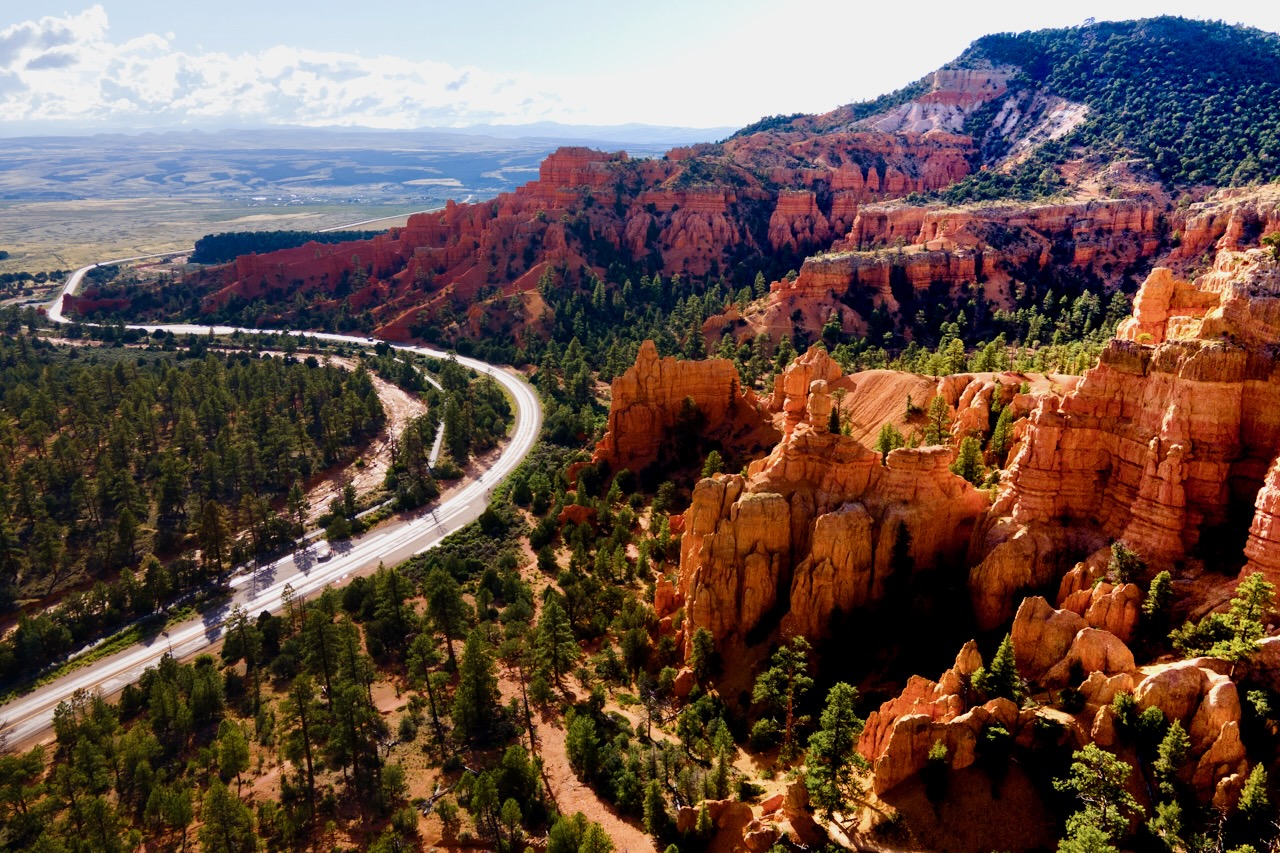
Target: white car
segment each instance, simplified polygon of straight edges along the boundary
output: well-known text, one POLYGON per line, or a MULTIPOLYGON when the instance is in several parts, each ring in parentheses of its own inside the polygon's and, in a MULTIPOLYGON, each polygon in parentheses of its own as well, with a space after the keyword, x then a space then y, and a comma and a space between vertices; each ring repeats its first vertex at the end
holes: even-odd
POLYGON ((313 556, 317 561, 322 562, 326 561, 332 558, 333 552, 328 542, 321 540, 312 550, 313 556))

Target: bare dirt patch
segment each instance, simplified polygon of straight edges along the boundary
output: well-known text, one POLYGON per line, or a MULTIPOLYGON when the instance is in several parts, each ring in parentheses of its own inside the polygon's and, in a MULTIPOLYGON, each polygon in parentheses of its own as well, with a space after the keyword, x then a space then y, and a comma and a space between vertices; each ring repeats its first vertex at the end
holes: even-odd
MULTIPOLYGON (((359 495, 381 488, 391 464, 393 442, 413 419, 426 414, 427 406, 421 399, 376 376, 370 375, 387 416, 384 428, 360 456, 362 463, 332 467, 308 485, 307 498, 310 505, 307 516, 308 525, 314 524, 321 515, 325 513, 331 500, 339 498, 346 484, 350 483, 359 495)), ((355 365, 350 360, 330 357, 329 362, 354 371, 355 365)))

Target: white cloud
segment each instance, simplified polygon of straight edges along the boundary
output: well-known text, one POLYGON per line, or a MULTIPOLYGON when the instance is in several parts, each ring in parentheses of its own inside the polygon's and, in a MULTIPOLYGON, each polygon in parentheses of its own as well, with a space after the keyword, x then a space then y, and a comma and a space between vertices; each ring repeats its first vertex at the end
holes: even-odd
POLYGON ((167 126, 194 123, 332 125, 394 128, 572 117, 547 82, 526 74, 495 74, 480 68, 386 56, 370 57, 281 46, 254 53, 185 52, 172 49, 172 35, 152 34, 117 43, 110 39, 106 11, 97 4, 81 14, 27 21, 0 30, 0 122, 105 126, 167 126))

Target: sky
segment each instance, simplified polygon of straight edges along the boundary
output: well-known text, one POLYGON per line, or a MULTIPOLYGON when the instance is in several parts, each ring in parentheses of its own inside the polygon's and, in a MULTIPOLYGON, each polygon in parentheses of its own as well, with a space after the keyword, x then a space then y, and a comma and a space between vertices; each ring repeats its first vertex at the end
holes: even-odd
MULTIPOLYGON (((1121 19, 1167 14, 1206 18, 1206 3, 1183 0, 1115 0, 1049 4, 1003 1, 975 4, 849 0, 660 0, 627 6, 579 0, 379 0, 367 3, 331 0, 99 0, 5 0, 0 6, 0 136, 67 132, 302 125, 400 129, 554 121, 571 124, 641 123, 688 127, 739 126, 774 113, 819 112, 896 89, 957 56, 974 39, 986 33, 1078 25, 1086 18, 1121 19)), ((1280 4, 1220 0, 1209 7, 1214 18, 1280 32, 1280 4)))

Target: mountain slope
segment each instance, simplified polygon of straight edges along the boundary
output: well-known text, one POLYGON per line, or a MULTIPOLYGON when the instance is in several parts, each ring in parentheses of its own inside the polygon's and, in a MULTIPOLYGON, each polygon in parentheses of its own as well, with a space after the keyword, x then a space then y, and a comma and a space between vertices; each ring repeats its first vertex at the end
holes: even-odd
POLYGON ((1169 182, 1235 185, 1280 177, 1280 36, 1250 28, 1170 17, 1134 21, 1097 23, 1084 27, 992 35, 978 40, 952 65, 957 68, 1016 66, 1021 72, 1010 84, 1010 98, 1028 99, 1040 93, 1087 105, 1089 118, 1066 140, 1092 154, 1112 158, 1133 155, 1147 158, 1161 178, 1169 182))

